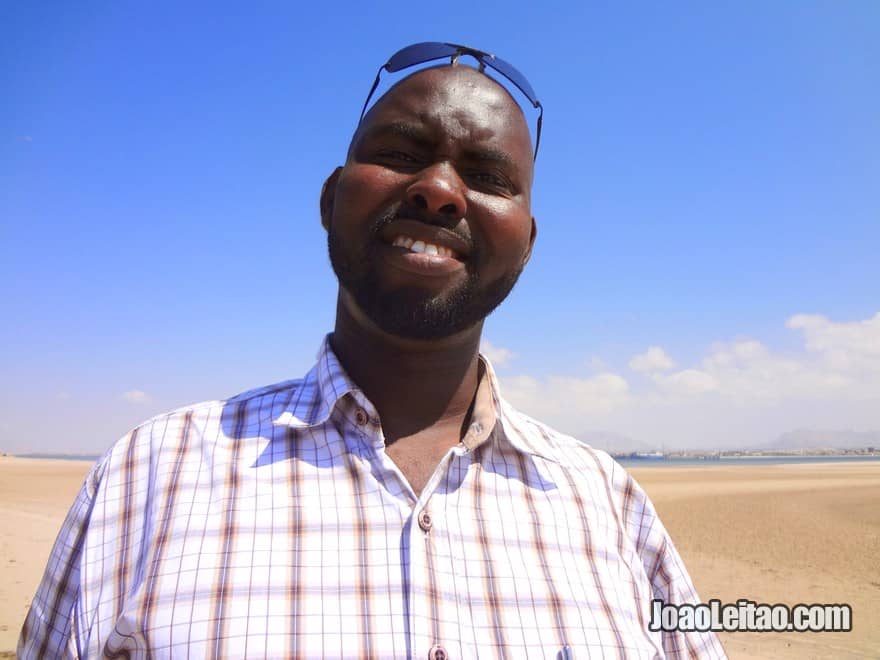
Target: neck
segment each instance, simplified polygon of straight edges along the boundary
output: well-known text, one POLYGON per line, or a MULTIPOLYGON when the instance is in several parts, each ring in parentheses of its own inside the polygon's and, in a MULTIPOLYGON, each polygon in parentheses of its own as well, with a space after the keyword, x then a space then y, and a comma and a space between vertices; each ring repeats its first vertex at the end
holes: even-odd
POLYGON ((456 335, 436 341, 404 339, 384 332, 363 316, 352 301, 344 299, 345 293, 340 290, 334 334, 330 338, 331 346, 346 371, 378 410, 387 444, 427 429, 464 429, 478 383, 478 354, 482 324, 456 335))

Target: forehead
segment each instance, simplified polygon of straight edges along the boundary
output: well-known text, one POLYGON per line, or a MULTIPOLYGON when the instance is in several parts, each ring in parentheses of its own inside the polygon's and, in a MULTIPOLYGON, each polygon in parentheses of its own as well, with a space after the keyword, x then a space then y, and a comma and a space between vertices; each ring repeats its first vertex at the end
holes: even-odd
POLYGON ((455 67, 447 66, 421 70, 399 82, 377 101, 367 114, 357 132, 354 140, 396 123, 408 123, 428 134, 435 142, 453 145, 466 145, 474 148, 485 147, 505 150, 513 160, 532 164, 531 136, 522 110, 506 89, 489 77, 470 67, 460 65, 455 67))

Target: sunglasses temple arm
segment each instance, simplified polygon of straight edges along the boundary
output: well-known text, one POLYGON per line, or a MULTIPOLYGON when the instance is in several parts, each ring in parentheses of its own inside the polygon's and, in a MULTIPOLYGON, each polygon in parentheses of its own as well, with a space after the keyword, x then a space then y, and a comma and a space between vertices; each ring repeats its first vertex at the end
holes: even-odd
POLYGON ((544 110, 542 105, 538 104, 540 111, 539 116, 537 121, 536 138, 535 150, 534 155, 534 160, 536 161, 538 151, 540 143, 543 115, 544 110))
POLYGON ((386 65, 382 65, 379 69, 376 76, 365 102, 359 119, 359 123, 363 118, 370 100, 378 85, 380 80, 381 72, 386 65))

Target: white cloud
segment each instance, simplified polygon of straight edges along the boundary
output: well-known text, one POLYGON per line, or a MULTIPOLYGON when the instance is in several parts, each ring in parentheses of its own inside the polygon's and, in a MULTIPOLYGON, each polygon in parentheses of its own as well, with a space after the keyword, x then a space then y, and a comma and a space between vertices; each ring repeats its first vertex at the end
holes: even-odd
POLYGON ((819 358, 828 369, 840 372, 880 372, 880 312, 863 321, 836 323, 820 315, 810 315, 802 314, 791 317, 786 324, 789 328, 802 331, 807 351, 819 358))
POLYGON ((655 381, 660 388, 670 393, 688 395, 707 393, 718 389, 719 383, 714 376, 704 371, 696 369, 685 369, 666 376, 656 376, 655 381))
POLYGON ((760 342, 753 340, 741 340, 733 342, 717 342, 713 345, 712 352, 703 361, 707 369, 712 369, 739 368, 748 364, 764 359, 769 355, 769 351, 760 342))
POLYGON ((121 395, 123 399, 129 402, 134 403, 144 403, 149 402, 150 398, 143 390, 133 389, 125 392, 121 395))
POLYGON ((656 346, 651 346, 644 353, 633 356, 628 364, 631 369, 638 372, 654 372, 667 370, 673 368, 675 364, 662 347, 656 346))
POLYGON ((540 379, 525 375, 502 379, 503 393, 516 407, 564 431, 576 433, 599 428, 615 431, 656 446, 677 447, 746 446, 768 440, 796 428, 880 429, 880 313, 865 320, 838 323, 820 315, 794 315, 785 324, 803 338, 800 348, 786 352, 773 350, 755 338, 716 342, 701 359, 670 372, 672 361, 662 348, 655 346, 629 360, 630 369, 650 373, 651 378, 631 383, 608 367, 593 377, 551 374, 540 379))
POLYGON ((566 376, 551 376, 540 381, 529 376, 519 376, 504 380, 503 391, 505 398, 525 412, 543 421, 550 421, 546 418, 566 418, 572 413, 579 415, 605 414, 625 404, 629 397, 629 384, 625 379, 615 373, 605 372, 586 378, 581 378, 566 376))
POLYGON ((495 346, 485 338, 481 342, 480 351, 487 357, 494 366, 499 366, 507 364, 511 359, 515 357, 515 354, 506 348, 495 346))

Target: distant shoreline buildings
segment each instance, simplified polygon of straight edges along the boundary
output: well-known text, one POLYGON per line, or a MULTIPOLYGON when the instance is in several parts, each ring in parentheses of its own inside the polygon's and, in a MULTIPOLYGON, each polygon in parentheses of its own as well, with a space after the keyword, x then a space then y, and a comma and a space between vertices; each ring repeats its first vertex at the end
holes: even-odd
POLYGON ((832 448, 769 449, 761 450, 724 450, 712 451, 684 450, 663 452, 659 451, 647 452, 610 452, 613 458, 634 461, 675 460, 716 460, 736 458, 761 458, 832 457, 880 457, 880 447, 865 447, 848 449, 832 448))

